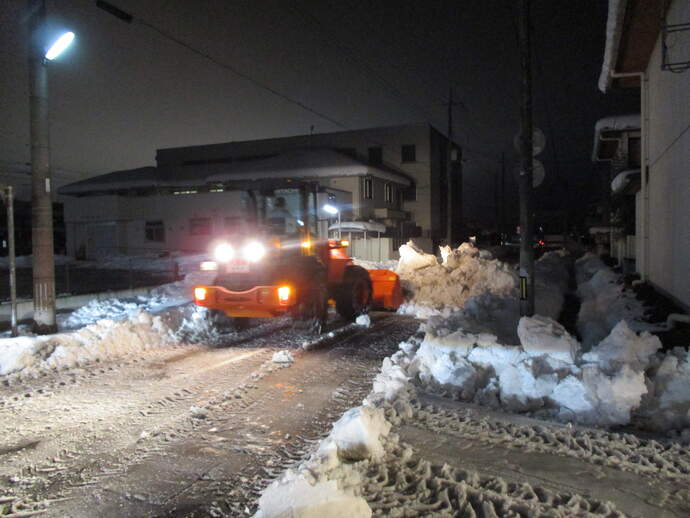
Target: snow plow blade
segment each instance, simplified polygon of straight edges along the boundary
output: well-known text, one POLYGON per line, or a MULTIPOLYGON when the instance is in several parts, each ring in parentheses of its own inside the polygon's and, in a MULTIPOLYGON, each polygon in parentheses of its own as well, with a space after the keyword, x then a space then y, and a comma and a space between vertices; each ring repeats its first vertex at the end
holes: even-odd
POLYGON ((230 317, 269 318, 279 316, 288 312, 294 303, 294 288, 287 286, 258 286, 246 291, 231 291, 219 286, 198 286, 194 288, 194 301, 197 305, 222 311, 230 317))
POLYGON ((402 291, 399 276, 394 272, 390 270, 369 270, 369 274, 372 284, 372 308, 377 309, 390 310, 394 311, 398 309, 403 301, 402 291))

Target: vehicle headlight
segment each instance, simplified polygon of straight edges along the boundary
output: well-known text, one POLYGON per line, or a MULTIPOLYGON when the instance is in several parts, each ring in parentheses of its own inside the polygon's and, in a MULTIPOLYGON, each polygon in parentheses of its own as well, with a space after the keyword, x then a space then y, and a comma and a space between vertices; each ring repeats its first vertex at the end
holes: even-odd
POLYGON ((258 242, 251 242, 243 247, 242 251, 242 255, 244 259, 248 262, 257 262, 261 260, 266 254, 266 249, 264 245, 258 242))
POLYGON ((235 254, 234 249, 230 244, 226 243, 221 243, 215 247, 213 253, 213 257, 216 261, 224 263, 229 261, 233 259, 235 254))

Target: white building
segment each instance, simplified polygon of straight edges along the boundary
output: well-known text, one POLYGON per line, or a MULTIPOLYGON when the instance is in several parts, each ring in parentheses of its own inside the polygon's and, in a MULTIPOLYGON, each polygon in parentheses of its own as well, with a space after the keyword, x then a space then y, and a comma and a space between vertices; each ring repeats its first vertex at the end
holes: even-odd
POLYGON ((612 88, 635 88, 640 90, 641 104, 641 187, 636 197, 636 268, 643 278, 687 308, 690 308, 690 71, 690 2, 686 0, 610 0, 604 61, 599 82, 600 89, 605 92, 612 88))
MULTIPOLYGON (((65 186, 59 192, 66 196, 65 215, 68 254, 85 257, 116 253, 135 254, 150 250, 203 251, 213 237, 246 224, 255 212, 267 210, 262 192, 278 188, 275 194, 284 197, 292 214, 306 214, 319 233, 325 235, 334 218, 318 209, 329 198, 341 208, 341 220, 374 221, 384 224, 391 251, 401 242, 413 236, 429 251, 445 234, 445 169, 448 140, 426 123, 404 126, 157 150, 157 166, 110 173, 65 186), (299 207, 299 187, 308 191, 308 207, 299 207)), ((452 207, 459 228, 461 205, 455 202, 452 207)), ((453 165, 459 182, 460 160, 453 165)), ((462 196, 456 184, 457 200, 462 196)))

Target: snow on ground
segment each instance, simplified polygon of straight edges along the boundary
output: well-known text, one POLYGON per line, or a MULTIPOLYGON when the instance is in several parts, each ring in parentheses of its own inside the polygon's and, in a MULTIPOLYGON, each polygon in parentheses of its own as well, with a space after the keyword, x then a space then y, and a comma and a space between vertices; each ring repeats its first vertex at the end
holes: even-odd
POLYGON ((22 376, 31 376, 46 370, 58 370, 109 358, 121 356, 139 350, 168 345, 175 343, 174 336, 171 329, 167 327, 160 316, 154 316, 145 312, 138 312, 119 322, 104 319, 75 331, 42 336, 24 336, 13 338, 0 339, 0 375, 5 375, 21 371, 22 376))
POLYGON ((209 281, 209 273, 196 271, 187 274, 184 280, 161 286, 152 290, 149 296, 142 296, 135 299, 95 299, 71 313, 58 315, 59 328, 64 331, 53 335, 39 336, 27 335, 14 338, 0 338, 0 375, 22 372, 20 376, 31 376, 38 372, 55 369, 62 369, 124 355, 142 349, 204 340, 212 342, 218 335, 218 331, 206 309, 191 304, 191 292, 193 285, 209 281), (175 312, 163 312, 175 306, 175 312))
POLYGON ((595 254, 587 253, 575 262, 575 271, 581 305, 578 317, 577 327, 583 342, 583 347, 588 350, 606 337, 621 320, 625 320, 630 327, 638 331, 650 328, 643 320, 644 306, 631 291, 624 289, 622 276, 614 272, 607 266, 595 254))
MULTIPOLYGON (((15 263, 17 268, 30 268, 33 263, 33 255, 26 255, 24 256, 15 256, 15 263)), ((75 261, 73 257, 62 255, 54 254, 55 265, 62 265, 74 263, 75 261)), ((0 258, 0 269, 9 269, 9 257, 5 256, 0 258)))
POLYGON ((398 260, 373 261, 361 259, 353 256, 353 263, 364 268, 368 270, 375 270, 379 269, 390 270, 395 270, 398 264, 398 260))

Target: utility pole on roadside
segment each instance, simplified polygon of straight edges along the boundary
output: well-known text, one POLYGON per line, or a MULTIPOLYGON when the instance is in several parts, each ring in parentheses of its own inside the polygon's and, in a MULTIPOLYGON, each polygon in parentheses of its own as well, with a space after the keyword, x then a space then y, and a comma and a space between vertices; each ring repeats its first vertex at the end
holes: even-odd
MULTIPOLYGON (((446 237, 447 245, 452 247, 454 234, 453 231, 453 203, 454 199, 453 178, 452 172, 453 170, 453 157, 452 122, 453 106, 458 103, 453 103, 453 93, 452 86, 449 90, 448 115, 448 126, 447 135, 448 139, 446 167, 446 183, 447 187, 446 194, 446 237)), ((462 198, 458 201, 462 205, 462 198)), ((459 191, 461 198, 461 187, 459 191)), ((458 180, 461 182, 461 178, 458 180)))
POLYGON ((32 240, 33 268, 34 332, 41 334, 55 333, 57 329, 55 313, 55 283, 53 237, 53 214, 52 209, 48 104, 48 74, 43 43, 46 26, 46 13, 45 0, 31 0, 30 6, 31 10, 29 21, 29 54, 28 58, 29 74, 31 156, 32 180, 32 240))
POLYGON ((0 185, 0 194, 6 206, 7 220, 7 237, 9 264, 10 299, 11 309, 11 336, 15 338, 18 334, 17 323, 17 307, 16 284, 16 255, 15 242, 14 219, 14 200, 13 187, 9 185, 0 185))
POLYGON ((520 258, 519 265, 520 287, 520 316, 532 316, 535 310, 534 289, 533 210, 533 138, 532 103, 531 49, 530 38, 530 0, 519 0, 519 39, 520 59, 522 75, 521 80, 521 162, 519 178, 520 218, 520 258))

